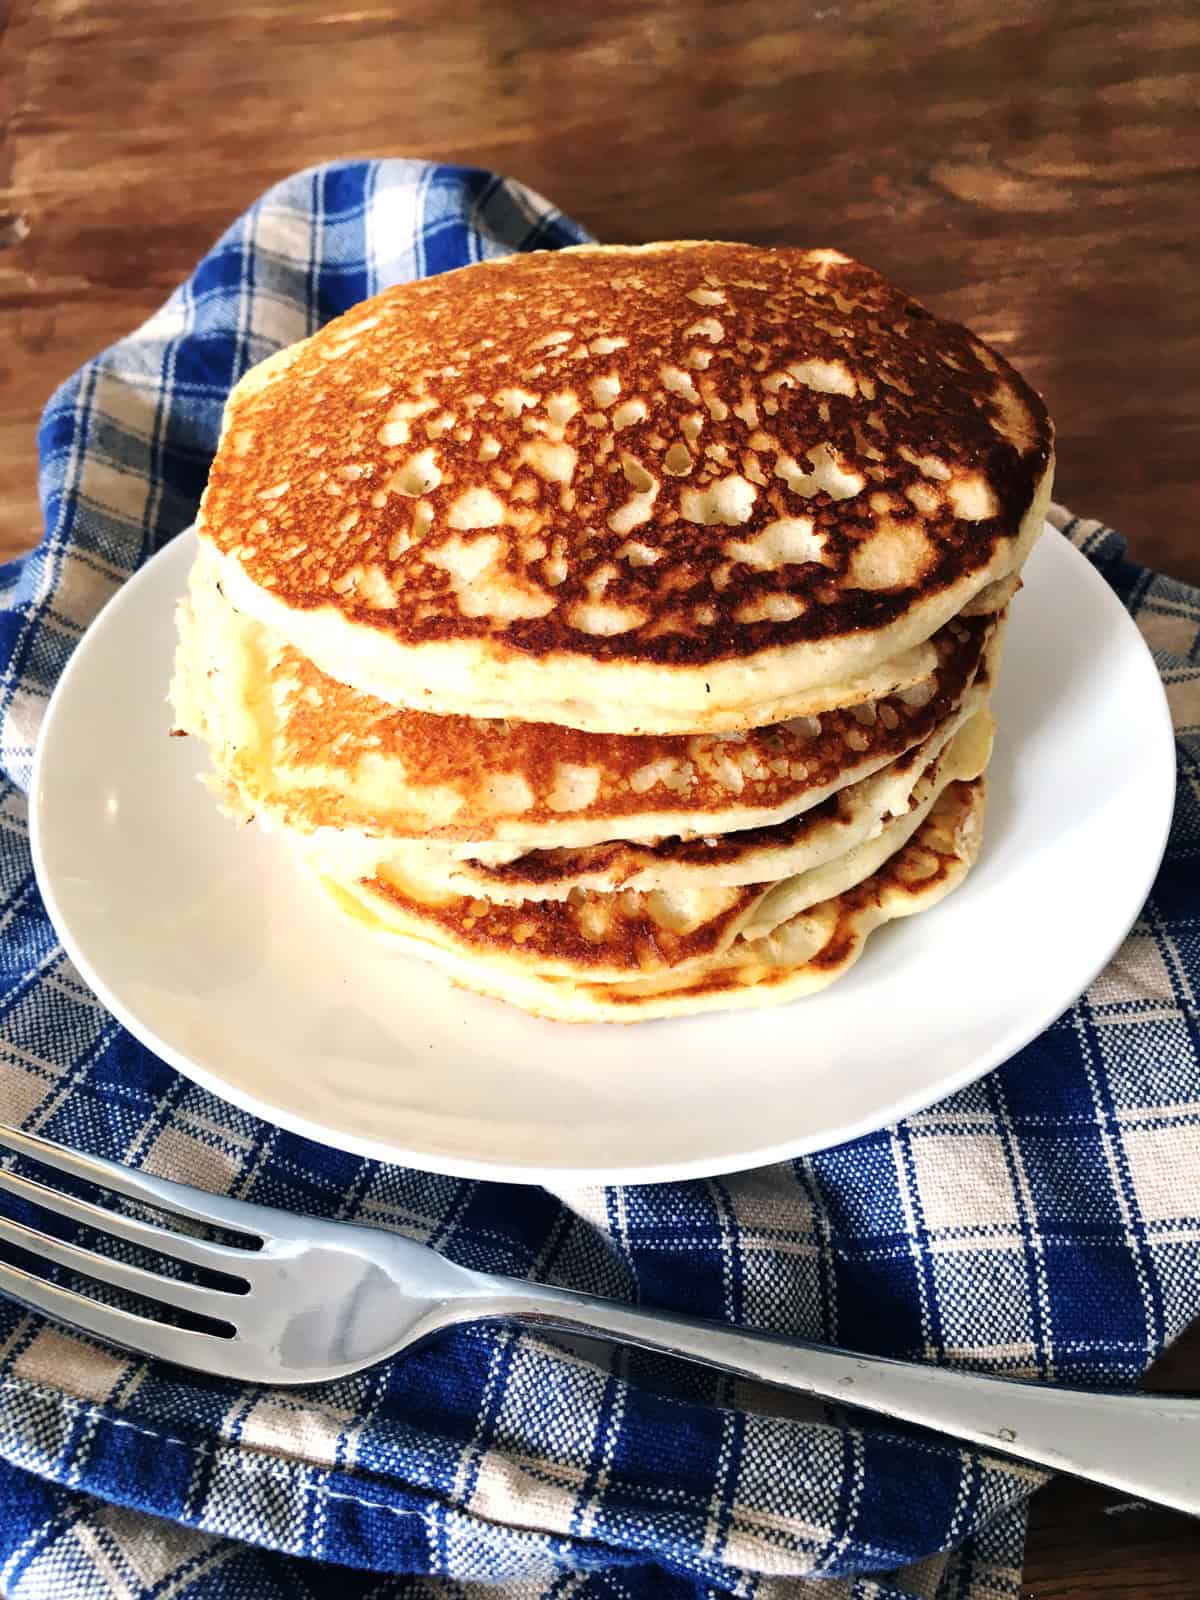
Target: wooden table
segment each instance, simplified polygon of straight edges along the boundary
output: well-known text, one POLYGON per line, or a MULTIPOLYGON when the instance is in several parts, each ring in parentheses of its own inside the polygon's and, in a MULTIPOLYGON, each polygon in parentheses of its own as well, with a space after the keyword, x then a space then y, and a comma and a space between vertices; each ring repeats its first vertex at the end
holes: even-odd
MULTIPOLYGON (((924 7, 878 0, 824 0, 802 7, 774 0, 564 0, 542 6, 506 0, 412 0, 407 4, 329 0, 13 0, 7 22, 6 199, 0 199, 0 290, 5 310, 0 399, 0 558, 37 538, 33 426, 54 383, 147 314, 254 195, 290 170, 333 156, 403 154, 492 166, 526 180, 607 240, 708 236, 838 245, 997 342, 1045 393, 1060 426, 1059 498, 1122 528, 1136 557, 1200 581, 1200 270, 1199 8, 1190 0, 945 0, 924 7)), ((1060 1482, 1035 1499, 1026 1580, 1033 1596, 1200 1596, 1200 1526, 1168 1514, 1120 1507, 1118 1498, 1060 1482)), ((1173 1356, 1174 1386, 1200 1390, 1200 1335, 1173 1356)))

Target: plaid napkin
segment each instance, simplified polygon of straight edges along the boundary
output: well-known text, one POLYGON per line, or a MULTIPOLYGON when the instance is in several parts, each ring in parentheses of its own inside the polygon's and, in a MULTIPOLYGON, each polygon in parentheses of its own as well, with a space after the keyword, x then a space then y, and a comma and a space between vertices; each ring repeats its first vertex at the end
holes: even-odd
MULTIPOLYGON (((1162 667, 1180 731, 1180 807, 1156 894, 1118 956, 1077 1005, 1006 1067, 933 1109, 845 1147, 728 1180, 564 1192, 461 1181, 363 1161, 281 1133, 194 1087, 126 1035, 88 993, 57 944, 32 881, 23 791, 45 697, 88 621, 135 567, 193 519, 227 390, 246 367, 386 284, 506 252, 578 241, 583 233, 528 190, 484 172, 389 161, 332 165, 297 175, 270 191, 233 227, 147 326, 89 364, 50 401, 39 439, 47 535, 36 554, 0 569, 0 920, 0 1118, 144 1169, 278 1206, 400 1230, 467 1264, 893 1355, 1072 1383, 1129 1385, 1200 1307, 1200 1090, 1195 993, 1200 974, 1197 788, 1200 594, 1128 565, 1115 534, 1062 517, 1062 525, 1128 603, 1162 667)), ((1017 1597, 1027 1499, 1041 1475, 968 1449, 633 1351, 562 1342, 517 1329, 462 1328, 414 1356, 307 1393, 217 1382, 106 1349, 0 1303, 0 1592, 10 1597, 195 1597, 503 1595, 529 1600, 707 1596, 1017 1597)))

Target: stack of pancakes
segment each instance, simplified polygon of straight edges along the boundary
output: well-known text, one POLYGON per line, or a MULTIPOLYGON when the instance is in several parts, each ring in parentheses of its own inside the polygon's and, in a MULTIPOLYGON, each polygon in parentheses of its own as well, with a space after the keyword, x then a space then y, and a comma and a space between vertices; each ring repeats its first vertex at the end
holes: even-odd
POLYGON ((463 984, 551 1018, 621 1021, 788 999, 821 988, 852 965, 873 927, 930 906, 963 878, 979 849, 992 724, 987 700, 998 666, 1006 607, 1043 520, 1052 474, 1052 429, 1040 399, 999 355, 964 328, 943 323, 873 272, 836 253, 697 242, 512 256, 388 290, 252 370, 232 392, 199 523, 201 549, 179 617, 176 725, 207 742, 222 804, 280 834, 337 905, 400 950, 424 955, 463 984))

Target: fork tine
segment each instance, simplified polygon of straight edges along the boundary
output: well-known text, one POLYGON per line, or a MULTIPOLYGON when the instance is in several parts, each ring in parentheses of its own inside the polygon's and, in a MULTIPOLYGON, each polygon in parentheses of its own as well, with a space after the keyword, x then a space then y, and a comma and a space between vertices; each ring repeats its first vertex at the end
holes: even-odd
POLYGON ((113 1287, 117 1287, 183 1310, 232 1323, 234 1310, 245 1295, 164 1277, 131 1264, 110 1258, 54 1237, 36 1229, 0 1216, 0 1239, 28 1252, 113 1287))
POLYGON ((31 1158, 58 1171, 66 1173, 132 1199, 156 1206, 183 1217, 266 1239, 270 1237, 255 1220, 263 1215, 265 1209, 135 1170, 104 1159, 79 1153, 51 1140, 0 1123, 0 1148, 31 1158))
POLYGON ((259 1256, 259 1252, 201 1240, 81 1200, 0 1167, 0 1189, 71 1220, 191 1264, 241 1277, 259 1256))
POLYGON ((76 1292, 41 1279, 0 1260, 0 1293, 57 1321, 143 1355, 150 1355, 221 1376, 229 1376, 237 1361, 231 1348, 237 1341, 170 1326, 94 1301, 76 1292))

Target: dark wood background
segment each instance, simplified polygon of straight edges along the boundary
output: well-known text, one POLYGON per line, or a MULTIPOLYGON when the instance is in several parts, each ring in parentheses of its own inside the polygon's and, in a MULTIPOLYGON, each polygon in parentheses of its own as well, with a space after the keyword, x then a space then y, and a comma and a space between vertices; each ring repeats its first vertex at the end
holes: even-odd
MULTIPOLYGON (((540 5, 508 0, 242 0, 14 0, 6 14, 0 221, 0 558, 39 535, 33 430, 53 384, 149 313, 252 197, 288 171, 333 156, 402 154, 488 165, 524 179, 608 241, 704 236, 837 245, 996 342, 1044 392, 1059 426, 1059 499, 1121 527, 1138 558, 1199 581, 1200 443, 1200 6, 1193 0, 841 0, 564 0, 540 5)), ((1120 1504, 1121 1498, 1059 1482, 1035 1499, 1025 1583, 1033 1596, 1200 1596, 1200 1523, 1120 1504)), ((1200 1391, 1200 1336, 1173 1357, 1172 1384, 1200 1391)))

